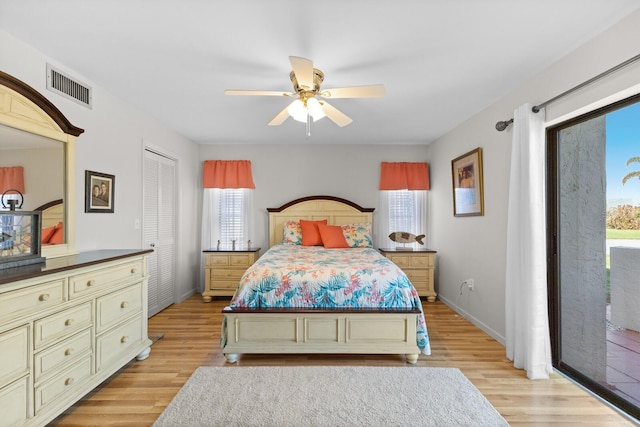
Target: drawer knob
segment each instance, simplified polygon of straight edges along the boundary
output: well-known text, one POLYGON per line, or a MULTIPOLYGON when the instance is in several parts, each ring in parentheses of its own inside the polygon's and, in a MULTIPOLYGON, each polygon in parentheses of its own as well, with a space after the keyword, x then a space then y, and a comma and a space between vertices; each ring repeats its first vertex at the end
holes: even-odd
POLYGON ((132 274, 133 274, 137 273, 138 269, 134 267, 135 268, 131 268, 131 270, 130 270, 132 274))
POLYGON ((74 378, 70 377, 65 380, 65 385, 68 386, 74 383, 74 378))
POLYGON ((94 285, 95 285, 95 280, 92 279, 87 281, 87 286, 90 287, 94 285))
POLYGON ((45 301, 49 300, 50 296, 49 294, 42 294, 39 296, 39 300, 41 301, 45 301))
POLYGON ((67 348, 64 353, 65 356, 70 356, 75 351, 71 348, 67 348))
POLYGON ((122 301, 120 305, 123 309, 125 308, 130 304, 126 301, 122 301))
POLYGON ((121 339, 121 343, 125 343, 129 341, 129 337, 127 336, 122 336, 121 339))
POLYGON ((74 324, 74 319, 72 318, 65 320, 65 326, 70 326, 74 324))

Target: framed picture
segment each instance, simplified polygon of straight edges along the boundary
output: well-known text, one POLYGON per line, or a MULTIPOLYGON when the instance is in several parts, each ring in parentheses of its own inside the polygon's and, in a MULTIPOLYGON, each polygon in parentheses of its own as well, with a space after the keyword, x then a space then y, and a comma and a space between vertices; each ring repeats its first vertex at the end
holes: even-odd
POLYGON ((86 170, 85 173, 85 212, 92 213, 114 213, 115 188, 115 176, 107 174, 86 170))
POLYGON ((451 163, 452 171, 453 195, 453 206, 454 216, 458 217, 471 216, 480 216, 484 215, 483 188, 482 150, 480 147, 454 159, 451 163))

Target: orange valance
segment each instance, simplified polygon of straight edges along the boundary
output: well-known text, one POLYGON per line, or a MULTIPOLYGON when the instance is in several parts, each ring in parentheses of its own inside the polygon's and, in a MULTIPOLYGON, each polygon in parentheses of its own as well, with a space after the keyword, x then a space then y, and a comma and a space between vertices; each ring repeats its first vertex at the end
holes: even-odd
POLYGON ((381 162, 380 190, 429 190, 430 186, 429 183, 428 164, 424 162, 381 162))
POLYGON ((10 167, 0 167, 0 194, 1 194, 10 189, 17 190, 23 194, 25 193, 24 182, 24 172, 22 166, 12 166, 10 167))
POLYGON ((254 189, 255 185, 252 177, 251 162, 247 160, 208 160, 204 162, 203 179, 203 188, 223 188, 232 189, 245 188, 254 189))

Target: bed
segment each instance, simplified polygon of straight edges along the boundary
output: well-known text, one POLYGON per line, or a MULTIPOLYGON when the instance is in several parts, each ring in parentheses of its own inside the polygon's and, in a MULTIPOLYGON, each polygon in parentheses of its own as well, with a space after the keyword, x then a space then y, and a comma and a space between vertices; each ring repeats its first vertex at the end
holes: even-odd
POLYGON ((308 221, 326 221, 328 226, 320 229, 336 231, 339 225, 344 231, 368 225, 370 233, 373 209, 366 209, 346 200, 328 196, 314 196, 295 200, 278 208, 268 209, 270 249, 245 272, 229 305, 224 310, 221 344, 228 363, 235 363, 240 353, 341 353, 364 354, 404 354, 408 363, 416 364, 420 353, 430 355, 430 347, 420 299, 416 290, 402 270, 371 247, 370 239, 347 238, 348 248, 325 248, 321 246, 303 246, 291 238, 293 224, 308 221))
POLYGON ((64 243, 64 205, 62 199, 57 199, 42 205, 34 210, 42 212, 41 217, 42 224, 41 225, 41 236, 42 246, 49 246, 64 243))

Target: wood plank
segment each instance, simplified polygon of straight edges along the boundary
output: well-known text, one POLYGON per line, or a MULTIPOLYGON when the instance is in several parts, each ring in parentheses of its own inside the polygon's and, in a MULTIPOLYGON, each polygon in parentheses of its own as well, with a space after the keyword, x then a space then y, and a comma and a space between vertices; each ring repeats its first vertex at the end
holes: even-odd
MULTIPOLYGON (((132 362, 55 420, 51 425, 64 426, 83 426, 106 425, 130 426, 151 425, 198 366, 226 366, 219 343, 223 310, 229 299, 216 299, 211 303, 203 303, 199 294, 195 295, 182 303, 173 305, 149 319, 149 333, 165 333, 164 337, 155 343, 148 359, 141 362, 132 362)), ((458 367, 487 398, 512 426, 554 425, 631 426, 635 425, 624 417, 560 375, 554 373, 550 380, 528 380, 523 370, 516 370, 505 356, 504 347, 441 302, 437 301, 424 306, 431 341, 432 356, 419 356, 417 366, 445 367, 458 367)), ((397 355, 265 355, 254 354, 240 356, 238 366, 325 365, 348 366, 407 366, 404 357, 397 355)))

